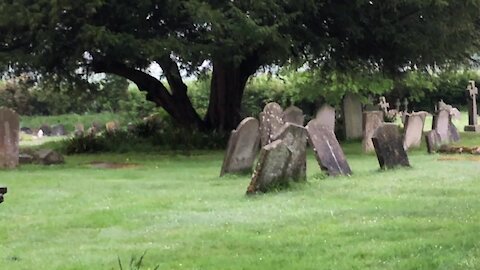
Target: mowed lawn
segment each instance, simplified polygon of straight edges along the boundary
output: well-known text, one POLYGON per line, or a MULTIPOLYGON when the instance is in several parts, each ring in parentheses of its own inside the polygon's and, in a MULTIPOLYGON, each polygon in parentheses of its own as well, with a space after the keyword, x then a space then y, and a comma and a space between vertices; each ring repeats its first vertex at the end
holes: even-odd
MULTIPOLYGON (((480 269, 480 158, 466 155, 456 156, 427 155, 423 147, 409 155, 412 168, 380 172, 375 155, 360 155, 360 143, 350 143, 344 146, 354 175, 350 177, 329 178, 322 175, 311 151, 308 162, 308 183, 295 185, 285 191, 250 197, 245 195, 250 176, 218 178, 223 152, 196 152, 189 156, 162 153, 152 154, 81 155, 67 157, 67 165, 47 167, 33 165, 23 166, 15 171, 0 171, 0 184, 9 187, 5 202, 0 205, 0 269, 119 269, 118 258, 123 262, 123 269, 127 269, 130 258, 147 251, 142 269, 152 269, 157 265, 162 269, 480 269), (93 161, 135 162, 139 167, 122 169, 95 169, 86 164, 93 161)), ((480 135, 467 137, 464 144, 480 146, 480 135)))

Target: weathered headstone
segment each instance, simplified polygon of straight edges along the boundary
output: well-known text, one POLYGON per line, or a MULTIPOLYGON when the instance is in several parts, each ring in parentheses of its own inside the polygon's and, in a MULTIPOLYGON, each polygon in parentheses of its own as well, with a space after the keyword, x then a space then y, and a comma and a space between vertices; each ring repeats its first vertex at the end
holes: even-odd
POLYGON ((327 128, 333 131, 335 130, 335 108, 327 104, 325 104, 317 111, 315 119, 322 125, 327 128))
POLYGON ((328 174, 332 176, 343 175, 351 175, 352 172, 347 162, 343 151, 335 136, 333 130, 329 127, 324 126, 322 122, 318 119, 314 119, 307 124, 308 138, 310 144, 313 148, 318 163, 322 170, 327 171, 328 174))
POLYGON ((19 129, 21 130, 20 131, 24 132, 25 134, 32 135, 33 133, 32 129, 28 127, 23 127, 19 129))
POLYGON ((303 111, 299 108, 295 106, 289 106, 283 113, 283 122, 286 123, 292 123, 303 126, 304 124, 304 116, 303 111))
POLYGON ((19 116, 15 111, 1 106, 0 111, 0 168, 14 168, 18 166, 19 162, 19 116))
POLYGON ((453 123, 451 119, 450 118, 449 129, 448 127, 449 138, 450 142, 458 142, 460 139, 460 135, 457 128, 456 127, 453 123))
POLYGON ((4 200, 4 196, 7 192, 7 187, 0 187, 0 202, 1 204, 4 200))
POLYGON ((413 112, 415 113, 406 114, 405 124, 404 131, 404 140, 403 144, 406 151, 412 147, 419 147, 421 143, 423 132, 424 125, 427 114, 426 112, 413 112))
POLYGON ((52 136, 64 136, 66 135, 66 131, 64 126, 65 125, 60 124, 52 126, 51 132, 52 136))
POLYGON ((396 124, 390 123, 385 123, 377 128, 372 138, 376 153, 381 169, 388 169, 393 168, 399 166, 410 166, 407 154, 405 150, 404 150, 402 137, 400 133, 399 128, 396 124))
POLYGON ((39 132, 41 129, 43 136, 51 136, 52 134, 52 130, 51 126, 47 124, 43 124, 39 129, 39 132))
POLYGON ((345 95, 343 99, 343 113, 344 121, 345 139, 357 139, 362 138, 362 125, 363 121, 362 108, 362 104, 358 95, 350 94, 350 93, 345 95))
POLYGON ((81 123, 77 123, 75 126, 74 136, 77 137, 82 137, 84 135, 85 131, 84 125, 81 123))
POLYGON ((387 115, 388 113, 388 109, 390 108, 390 104, 387 102, 385 97, 383 96, 382 95, 379 99, 379 105, 378 103, 379 109, 385 114, 383 115, 387 115))
POLYGON ((298 181, 306 180, 306 149, 307 133, 305 127, 290 123, 286 123, 279 132, 274 136, 275 140, 262 148, 255 170, 253 173, 251 182, 247 190, 247 194, 259 192, 265 192, 271 189, 288 185, 289 180, 298 181))
POLYGON ((478 122, 477 101, 476 101, 478 93, 478 89, 475 85, 475 81, 469 81, 469 83, 467 87, 467 93, 469 97, 468 100, 468 105, 469 109, 468 113, 469 117, 469 124, 464 127, 464 131, 469 132, 480 132, 480 125, 478 125, 478 122))
POLYGON ((261 141, 261 145, 264 146, 274 141, 273 137, 282 127, 284 123, 283 120, 283 111, 280 105, 274 102, 267 104, 264 108, 264 110, 260 113, 259 118, 260 126, 259 128, 261 141))
POLYGON ((436 130, 429 130, 431 131, 427 132, 425 136, 427 148, 428 153, 431 154, 437 152, 438 150, 441 146, 441 141, 440 136, 436 130))
POLYGON ((37 151, 35 154, 37 161, 41 164, 46 165, 50 165, 61 164, 65 163, 64 158, 60 153, 51 149, 44 149, 37 151))
POLYGON ((113 133, 117 132, 120 128, 120 124, 116 121, 110 121, 105 124, 105 128, 108 134, 109 133, 113 133))
POLYGON ((383 112, 379 111, 365 111, 367 112, 363 112, 363 139, 362 143, 363 151, 367 153, 375 151, 374 150, 374 146, 372 140, 372 138, 376 129, 383 124, 383 116, 384 118, 383 112))
POLYGON ((436 130, 440 137, 440 143, 443 144, 448 144, 450 141, 450 129, 451 117, 450 113, 446 110, 444 109, 440 109, 434 116, 433 118, 432 129, 436 130))
POLYGON ((251 172, 254 162, 259 150, 260 141, 259 128, 259 123, 257 119, 250 117, 243 120, 238 126, 236 130, 233 130, 230 136, 220 175, 221 176, 228 173, 238 173, 251 172))

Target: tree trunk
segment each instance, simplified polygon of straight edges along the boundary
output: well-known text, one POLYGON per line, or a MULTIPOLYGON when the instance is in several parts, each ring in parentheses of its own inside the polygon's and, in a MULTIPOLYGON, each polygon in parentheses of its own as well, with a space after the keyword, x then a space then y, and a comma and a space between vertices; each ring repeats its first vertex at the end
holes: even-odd
POLYGON ((243 61, 240 65, 228 64, 218 61, 213 61, 213 67, 209 105, 205 120, 207 128, 225 131, 230 131, 236 128, 241 119, 241 107, 244 90, 249 77, 254 74, 258 67, 255 63, 257 61, 243 61))

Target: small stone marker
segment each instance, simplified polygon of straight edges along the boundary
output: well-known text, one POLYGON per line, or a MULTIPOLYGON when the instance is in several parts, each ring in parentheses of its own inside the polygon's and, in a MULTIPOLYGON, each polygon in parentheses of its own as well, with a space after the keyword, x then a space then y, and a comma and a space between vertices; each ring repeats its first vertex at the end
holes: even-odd
POLYGON ((259 150, 260 141, 259 128, 259 123, 257 119, 249 117, 241 121, 236 130, 233 130, 230 136, 220 175, 222 176, 228 173, 238 173, 251 172, 254 162, 259 150))
POLYGON ((403 144, 406 151, 412 147, 419 147, 421 143, 423 132, 424 125, 427 114, 426 112, 420 112, 415 113, 406 114, 404 133, 404 140, 403 144))
POLYGON ((375 151, 374 150, 374 146, 372 140, 372 138, 376 129, 383 124, 383 116, 384 118, 383 112, 379 111, 367 111, 363 113, 363 139, 362 143, 363 151, 367 153, 375 151))
POLYGON ((427 152, 430 154, 437 152, 440 149, 441 145, 441 141, 440 136, 436 130, 432 130, 428 132, 427 133, 425 136, 427 148, 427 152))
POLYGON ((4 200, 4 196, 7 192, 7 187, 0 187, 0 202, 1 204, 4 200))
POLYGON ((332 129, 323 125, 320 119, 314 119, 307 124, 308 138, 310 145, 312 145, 318 163, 322 170, 327 171, 328 175, 334 176, 343 175, 351 175, 352 172, 347 162, 343 151, 332 129))
POLYGON ((18 114, 14 111, 10 109, 4 107, 0 107, 0 169, 9 168, 14 168, 18 166, 19 162, 19 118, 18 114))
POLYGON ((43 136, 51 136, 52 134, 52 130, 51 126, 47 124, 43 124, 39 129, 39 132, 41 129, 43 136))
POLYGON ((329 129, 333 131, 335 131, 335 108, 327 104, 324 104, 318 111, 315 118, 320 124, 329 129))
POLYGON ((260 130, 261 145, 264 146, 274 141, 273 137, 282 127, 284 123, 283 120, 283 111, 280 105, 274 102, 272 102, 267 104, 264 108, 263 112, 260 113, 259 118, 260 126, 259 130, 260 130))
POLYGON ((75 126, 74 136, 77 137, 82 137, 84 135, 85 131, 84 125, 80 123, 77 123, 75 126))
POLYGON ((52 126, 51 133, 52 131, 51 135, 54 136, 65 136, 66 134, 66 133, 64 125, 60 124, 52 126))
POLYGON ((343 112, 344 122, 345 138, 349 140, 352 139, 357 139, 362 138, 363 133, 362 125, 363 121, 362 108, 362 104, 358 95, 348 93, 344 96, 343 101, 343 112))
POLYGON ((468 113, 469 117, 469 123, 466 127, 465 125, 464 131, 469 132, 480 132, 480 125, 478 125, 478 120, 477 103, 476 99, 478 94, 478 89, 475 85, 475 81, 471 80, 468 85, 467 88, 467 93, 469 97, 468 100, 468 105, 469 109, 468 113))
POLYGON ((253 173, 251 182, 247 190, 247 194, 252 194, 258 192, 266 192, 272 189, 288 185, 289 181, 302 181, 306 179, 306 152, 307 132, 304 127, 291 123, 286 123, 278 133, 274 136, 275 140, 262 148, 255 170, 253 173))
POLYGON ((50 165, 61 164, 65 163, 64 158, 60 153, 51 149, 44 149, 37 151, 35 154, 37 161, 41 164, 46 165, 50 165))
POLYGON ((117 132, 120 128, 120 124, 116 121, 110 121, 106 123, 105 126, 107 133, 113 133, 117 132))
POLYGON ((450 143, 450 129, 451 117, 449 112, 445 109, 440 109, 434 116, 433 118, 432 129, 436 130, 440 137, 440 143, 442 144, 446 144, 450 143))
POLYGON ((295 106, 289 106, 283 113, 283 122, 286 123, 292 123, 303 126, 304 124, 304 116, 303 111, 299 108, 295 106))
POLYGON ((376 129, 372 139, 379 164, 382 169, 390 169, 399 166, 403 166, 408 167, 410 166, 407 154, 403 147, 403 142, 402 137, 399 131, 399 127, 395 124, 391 123, 385 123, 376 129))
POLYGON ((19 129, 21 130, 20 131, 24 132, 25 134, 32 135, 33 133, 32 129, 28 127, 23 127, 19 129))

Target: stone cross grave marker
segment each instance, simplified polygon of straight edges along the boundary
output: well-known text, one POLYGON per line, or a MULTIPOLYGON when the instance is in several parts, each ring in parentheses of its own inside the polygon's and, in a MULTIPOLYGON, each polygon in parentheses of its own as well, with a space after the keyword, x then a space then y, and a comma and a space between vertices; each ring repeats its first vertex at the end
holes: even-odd
POLYGON ((350 140, 351 139, 357 139, 362 138, 363 133, 362 128, 363 119, 362 110, 362 104, 358 95, 348 93, 344 96, 343 101, 342 113, 343 113, 344 122, 345 138, 350 140))
POLYGON ((380 98, 379 107, 383 112, 386 116, 388 114, 388 110, 390 106, 388 102, 386 102, 386 98, 383 96, 381 97, 380 98))
POLYGON ((289 181, 302 181, 306 180, 306 152, 307 132, 304 127, 291 123, 286 123, 282 128, 275 136, 273 142, 263 147, 259 156, 256 167, 253 173, 251 182, 247 190, 247 194, 253 194, 259 192, 266 192, 270 190, 288 185, 289 181))
POLYGON ((14 111, 8 108, 0 107, 0 169, 10 168, 14 168, 18 166, 19 162, 19 115, 14 111))
POLYGON ((413 147, 419 147, 421 143, 423 132, 424 125, 427 114, 426 112, 413 112, 415 113, 406 114, 406 117, 404 131, 404 142, 403 140, 404 149, 407 150, 413 147))
POLYGON ((467 87, 467 93, 469 96, 468 102, 469 112, 469 121, 468 125, 465 126, 464 131, 469 132, 480 132, 480 126, 478 125, 477 112, 477 103, 476 101, 478 93, 478 89, 475 85, 475 81, 469 81, 469 83, 467 87))
POLYGON ((404 150, 402 137, 399 131, 399 127, 395 124, 391 123, 385 123, 377 128, 374 135, 372 139, 379 164, 381 169, 389 169, 394 168, 398 166, 410 166, 407 154, 405 150, 404 150))
POLYGON ((325 104, 317 111, 315 119, 322 125, 330 130, 334 131, 335 129, 335 108, 327 104, 325 104))
POLYGON ((304 124, 304 116, 303 111, 299 108, 295 106, 289 106, 283 113, 283 123, 292 123, 303 126, 304 124))
POLYGON ((375 131, 378 127, 382 125, 383 121, 383 112, 379 111, 367 111, 363 113, 363 139, 362 143, 363 151, 367 153, 375 151, 374 150, 374 146, 372 140, 372 135, 373 137, 375 131))
POLYGON ((278 103, 272 102, 266 105, 262 111, 259 116, 260 128, 259 127, 260 133, 261 145, 262 147, 274 141, 273 137, 282 127, 284 123, 283 118, 283 111, 281 107, 278 103))
POLYGON ((252 117, 248 117, 241 121, 236 130, 233 130, 229 139, 226 152, 221 170, 220 176, 230 173, 244 173, 252 171, 253 164, 258 153, 260 144, 259 125, 258 120, 252 117))
POLYGON ((313 148, 318 163, 322 170, 326 171, 330 176, 347 175, 351 175, 352 172, 341 147, 332 129, 323 125, 323 123, 318 119, 313 119, 307 124, 308 138, 309 143, 313 148))

